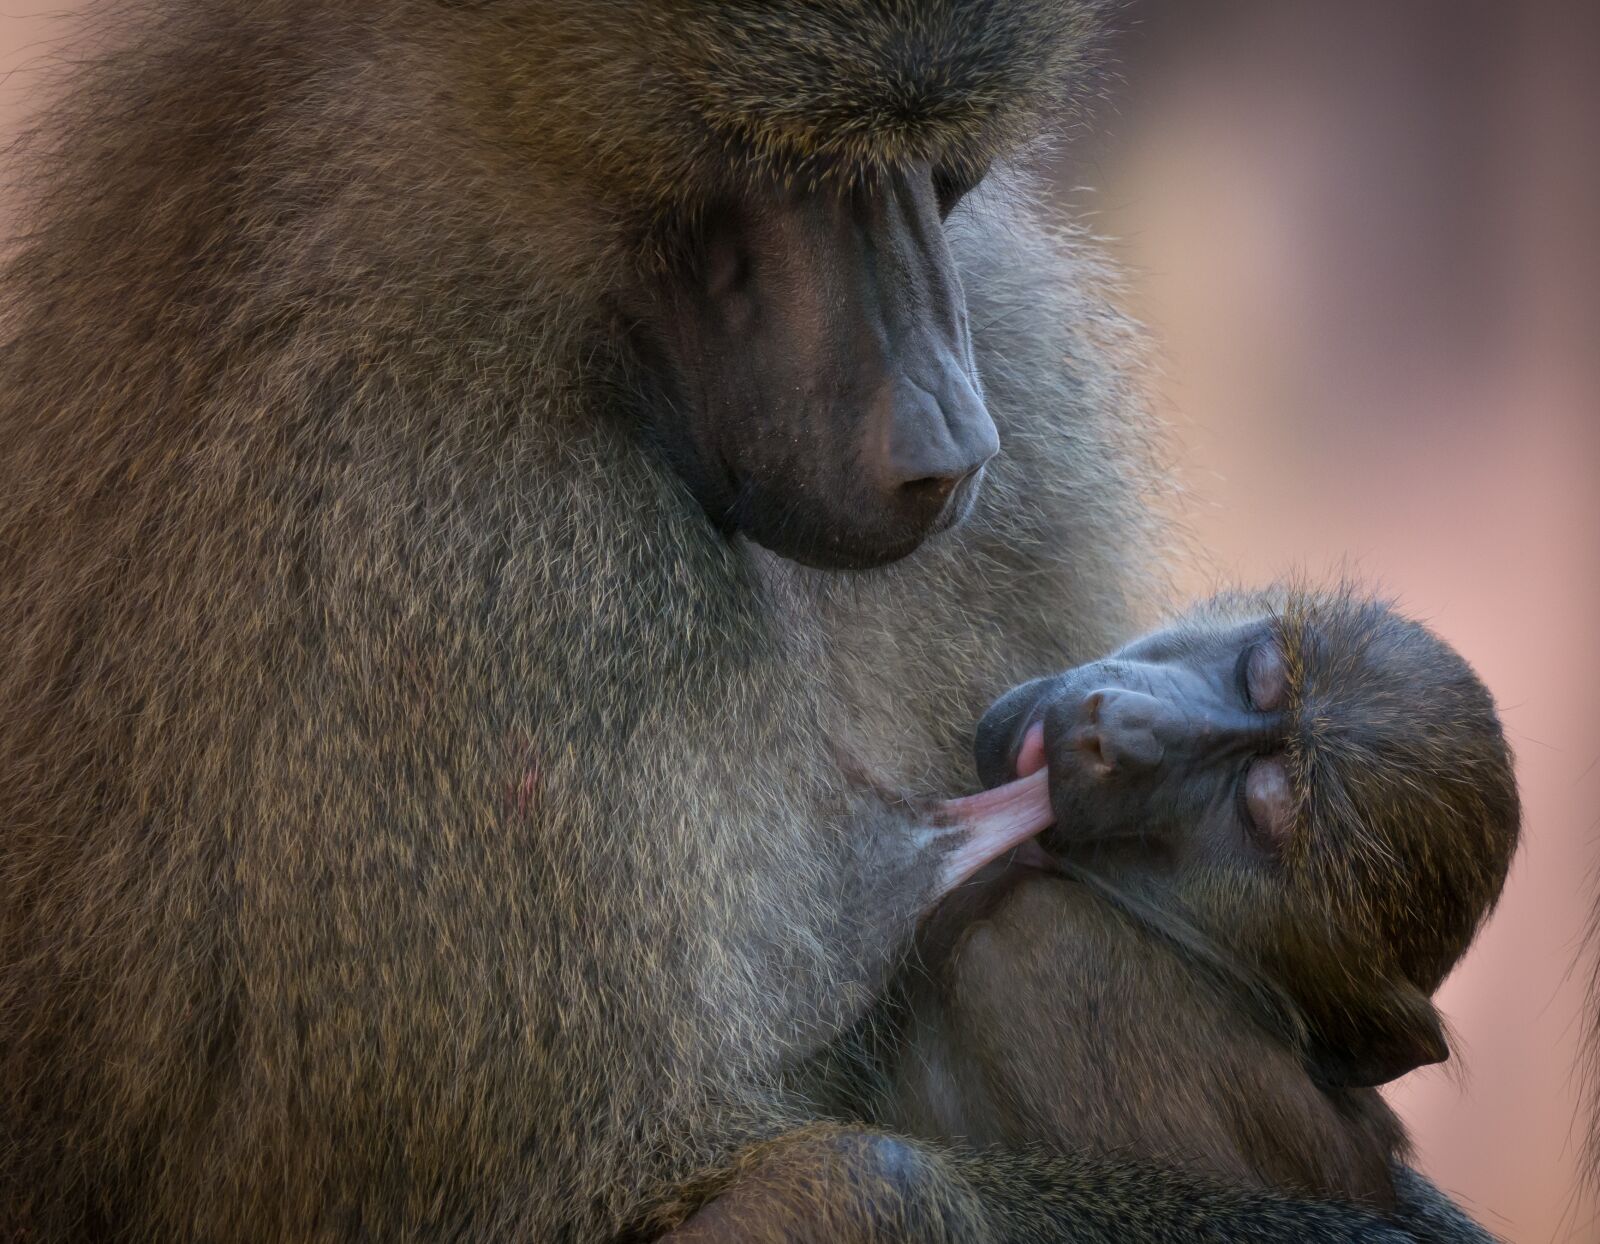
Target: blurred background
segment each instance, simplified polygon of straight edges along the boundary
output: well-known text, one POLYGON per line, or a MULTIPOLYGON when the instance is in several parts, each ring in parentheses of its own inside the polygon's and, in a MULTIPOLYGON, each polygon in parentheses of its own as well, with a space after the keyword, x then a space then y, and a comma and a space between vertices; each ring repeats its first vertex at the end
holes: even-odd
POLYGON ((1412 1128, 1421 1166, 1515 1244, 1600 1240, 1595 1201, 1579 1196, 1577 1176, 1583 1133, 1577 1060, 1589 971, 1582 940, 1600 864, 1600 63, 1600 5, 1590 0, 1130 0, 1119 23, 1116 78, 1061 162, 1061 191, 1124 265, 1127 307, 1152 329, 1158 354, 1151 396, 1173 427, 1185 492, 1170 499, 1193 536, 1186 588, 1265 580, 1293 567, 1328 576, 1348 567, 1390 591, 1467 655, 1497 695, 1519 761, 1527 834, 1501 906, 1439 998, 1456 1036, 1453 1069, 1416 1072, 1389 1094, 1412 1128))
MULTIPOLYGON (((1420 1165, 1514 1244, 1600 1240, 1595 1202, 1578 1195, 1580 1081, 1576 1069, 1588 974, 1581 943, 1600 860, 1600 232, 1600 4, 1585 0, 1128 0, 1115 49, 1119 72, 1059 165, 1061 192, 1125 266, 1127 307, 1151 328, 1159 350, 1151 397, 1173 425, 1185 490, 1169 499, 1193 535, 1184 588, 1262 581, 1291 568, 1329 575, 1349 567, 1392 592, 1468 656, 1497 694, 1519 759, 1528 821, 1525 844, 1500 909, 1440 997, 1457 1039, 1455 1070, 1418 1072, 1391 1092, 1414 1131, 1420 1165)), ((40 70, 72 52, 53 13, 74 0, 0 0, 0 129, 9 134, 37 89, 40 70)))

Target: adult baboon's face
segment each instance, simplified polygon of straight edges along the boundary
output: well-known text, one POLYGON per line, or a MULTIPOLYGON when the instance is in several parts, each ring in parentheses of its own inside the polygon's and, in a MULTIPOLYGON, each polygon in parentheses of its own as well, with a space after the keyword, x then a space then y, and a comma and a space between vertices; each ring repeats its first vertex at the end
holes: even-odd
POLYGON ((640 346, 666 393, 655 434, 713 521, 798 561, 830 568, 865 568, 897 560, 968 513, 999 442, 974 362, 965 298, 941 220, 961 190, 924 164, 886 173, 856 185, 745 191, 717 203, 691 226, 680 259, 649 293, 639 327, 640 346))
POLYGON ((521 0, 485 21, 469 61, 485 78, 485 97, 505 101, 516 129, 507 144, 551 183, 570 188, 576 218, 592 210, 596 265, 560 264, 544 276, 573 281, 582 300, 592 278, 624 316, 649 395, 647 428, 714 522, 799 561, 830 568, 869 568, 901 558, 970 510, 998 441, 973 360, 964 295, 941 219, 979 171, 1021 152, 1093 78, 1087 67, 1105 0, 521 0))

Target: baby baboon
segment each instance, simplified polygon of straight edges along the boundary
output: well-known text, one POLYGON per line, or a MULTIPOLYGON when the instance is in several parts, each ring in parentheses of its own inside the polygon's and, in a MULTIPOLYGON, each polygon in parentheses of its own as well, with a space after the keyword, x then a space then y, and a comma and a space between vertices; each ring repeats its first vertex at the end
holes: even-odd
MULTIPOLYGON (((964 785, 971 725, 1008 686, 1114 644, 1159 565, 1148 430, 1119 368, 1130 336, 1096 291, 1096 270, 1016 171, 1028 145, 1084 86, 1096 4, 1050 0, 144 0, 96 23, 110 43, 71 54, 67 93, 24 139, 0 318, 0 1229, 31 1242, 592 1241, 644 1220, 699 1171, 752 1171, 752 1154, 828 1155, 810 1121, 868 1118, 850 1075, 798 1083, 871 1010, 943 876, 950 835, 925 835, 913 808, 964 785)), ((1154 1237, 1381 1232, 1369 1215, 1225 1188, 1127 1159, 991 1157, 862 1133, 839 1152, 902 1152, 866 1209, 947 1222, 958 1239, 1053 1237, 1117 1239, 1135 1197, 1154 1237)))
POLYGON ((988 918, 962 932, 913 1007, 913 1038, 898 1069, 896 1118, 910 1133, 1006 1147, 1038 1140, 1062 1148, 1158 1157, 1233 1182, 1392 1207, 1391 1164, 1404 1147, 1403 1128, 1372 1087, 1448 1055, 1431 998, 1500 894, 1519 831, 1519 803, 1510 758, 1490 695, 1456 652, 1385 605, 1352 593, 1292 591, 1220 597, 1104 659, 1018 689, 986 715, 977 738, 982 773, 1046 772, 1055 825, 1043 839, 1061 874, 1013 882, 988 918), (998 942, 967 961, 973 940, 998 942))

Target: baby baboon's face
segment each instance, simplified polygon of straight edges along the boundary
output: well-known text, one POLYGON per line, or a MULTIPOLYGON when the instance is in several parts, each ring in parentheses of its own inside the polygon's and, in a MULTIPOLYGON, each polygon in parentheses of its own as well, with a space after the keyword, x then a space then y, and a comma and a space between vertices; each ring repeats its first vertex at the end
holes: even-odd
POLYGON ((1135 844, 1155 862, 1271 865, 1283 855, 1294 829, 1296 803, 1285 753, 1291 688, 1288 669, 1272 618, 1264 613, 1217 628, 1172 627, 1141 638, 1107 658, 1021 688, 993 709, 980 728, 979 749, 1010 759, 1038 747, 1049 756, 1051 803, 1059 818, 1045 845, 1066 852, 1135 844))

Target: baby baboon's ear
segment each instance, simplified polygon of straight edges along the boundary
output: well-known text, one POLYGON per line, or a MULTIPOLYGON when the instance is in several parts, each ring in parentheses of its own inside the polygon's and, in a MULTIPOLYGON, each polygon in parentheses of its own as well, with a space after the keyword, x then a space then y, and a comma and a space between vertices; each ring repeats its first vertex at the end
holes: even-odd
POLYGON ((1391 984, 1379 989, 1369 1005, 1348 1021, 1349 1027, 1335 1039, 1313 1032, 1305 1055, 1314 1080, 1331 1087, 1360 1088, 1383 1085, 1417 1068, 1445 1061, 1450 1052, 1440 1017, 1426 995, 1410 984, 1391 984))

